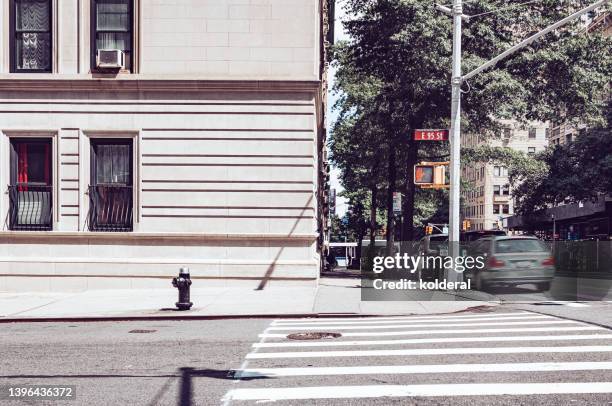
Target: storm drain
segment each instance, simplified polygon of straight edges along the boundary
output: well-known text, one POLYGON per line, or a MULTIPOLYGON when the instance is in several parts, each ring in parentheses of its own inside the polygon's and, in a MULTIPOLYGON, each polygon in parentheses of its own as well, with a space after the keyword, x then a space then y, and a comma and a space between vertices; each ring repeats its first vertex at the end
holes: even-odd
POLYGON ((129 333, 143 334, 148 333, 153 333, 157 331, 158 330, 148 330, 140 329, 137 329, 129 331, 129 333))
POLYGON ((313 340, 328 339, 332 339, 341 337, 341 333, 321 332, 303 332, 301 333, 296 333, 287 335, 287 338, 293 340, 313 340))

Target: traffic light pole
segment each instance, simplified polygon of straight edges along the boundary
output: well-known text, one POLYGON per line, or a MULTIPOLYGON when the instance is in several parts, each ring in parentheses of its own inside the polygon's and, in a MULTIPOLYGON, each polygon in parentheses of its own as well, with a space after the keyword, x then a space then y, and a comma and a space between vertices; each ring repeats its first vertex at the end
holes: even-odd
MULTIPOLYGON (((460 225, 460 173, 461 113, 461 87, 462 83, 488 68, 492 67, 500 61, 519 50, 527 46, 544 35, 609 2, 609 0, 600 0, 589 6, 555 23, 515 45, 462 77, 461 60, 462 19, 469 20, 470 17, 463 14, 463 0, 454 0, 452 11, 442 6, 437 6, 440 10, 451 13, 453 18, 453 44, 452 67, 452 93, 450 139, 450 192, 449 215, 449 254, 454 257, 459 257, 460 225)), ((460 274, 456 272, 447 272, 447 280, 456 281, 460 279, 460 274)))
MULTIPOLYGON (((454 0, 452 11, 453 19, 453 45, 452 68, 452 93, 451 116, 450 139, 450 191, 449 214, 449 255, 454 258, 459 257, 460 217, 460 169, 461 125, 461 90, 462 78, 461 53, 462 29, 463 7, 462 0, 454 0)), ((454 281, 458 280, 460 275, 447 269, 447 281, 454 281)))

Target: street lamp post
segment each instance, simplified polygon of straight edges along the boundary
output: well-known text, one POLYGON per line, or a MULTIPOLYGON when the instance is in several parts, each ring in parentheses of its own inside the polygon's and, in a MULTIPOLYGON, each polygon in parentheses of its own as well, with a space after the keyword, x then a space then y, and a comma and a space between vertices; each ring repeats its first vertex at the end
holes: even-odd
MULTIPOLYGON (((462 59, 461 50, 463 5, 461 0, 454 0, 452 11, 453 21, 453 46, 452 69, 452 94, 451 115, 450 138, 450 180, 449 225, 449 255, 454 258, 459 256, 458 247, 460 234, 460 165, 461 131, 461 109, 462 59)), ((460 276, 457 272, 447 272, 447 279, 454 281, 460 276)))
MULTIPOLYGON (((505 58, 535 41, 544 35, 607 3, 610 0, 600 0, 589 6, 551 25, 508 49, 484 64, 463 76, 461 66, 462 57, 461 53, 462 19, 469 21, 470 17, 463 14, 463 0, 453 0, 453 7, 451 11, 446 7, 438 5, 439 10, 452 15, 453 19, 453 40, 452 73, 451 84, 452 88, 450 142, 450 179, 449 226, 449 254, 454 257, 459 255, 460 205, 460 152, 461 130, 460 124, 461 110, 461 86, 463 82, 483 71, 492 67, 505 58)), ((459 279, 459 274, 455 272, 447 272, 448 281, 455 281, 459 279)))

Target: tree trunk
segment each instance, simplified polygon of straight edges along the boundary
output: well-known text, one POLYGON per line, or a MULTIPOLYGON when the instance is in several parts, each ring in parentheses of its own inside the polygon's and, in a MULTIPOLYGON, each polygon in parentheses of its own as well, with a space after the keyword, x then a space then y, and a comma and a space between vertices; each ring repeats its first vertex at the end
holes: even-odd
POLYGON ((407 252, 411 247, 409 242, 414 240, 414 214, 416 189, 414 183, 414 167, 417 163, 418 155, 418 144, 413 140, 409 140, 408 144, 406 168, 407 174, 404 186, 404 198, 402 204, 402 213, 403 217, 402 226, 402 251, 407 252))
POLYGON ((386 241, 386 250, 388 256, 392 256, 395 250, 394 246, 395 238, 395 220, 393 210, 393 196, 396 186, 396 151, 394 142, 391 142, 389 146, 388 175, 388 185, 386 206, 387 214, 386 241))
POLYGON ((375 244, 376 228, 376 220, 377 208, 376 203, 378 190, 376 185, 371 185, 371 196, 370 219, 370 249, 373 249, 375 244))

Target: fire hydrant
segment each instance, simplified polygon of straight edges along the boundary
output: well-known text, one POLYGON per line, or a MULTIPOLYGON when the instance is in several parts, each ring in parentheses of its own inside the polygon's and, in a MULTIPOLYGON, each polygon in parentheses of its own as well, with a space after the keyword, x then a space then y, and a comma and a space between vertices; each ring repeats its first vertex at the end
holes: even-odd
POLYGON ((193 304, 190 300, 190 286, 192 282, 190 278, 189 268, 184 267, 180 269, 178 277, 173 278, 172 283, 174 287, 178 288, 178 302, 176 302, 176 305, 179 310, 189 310, 193 304))

